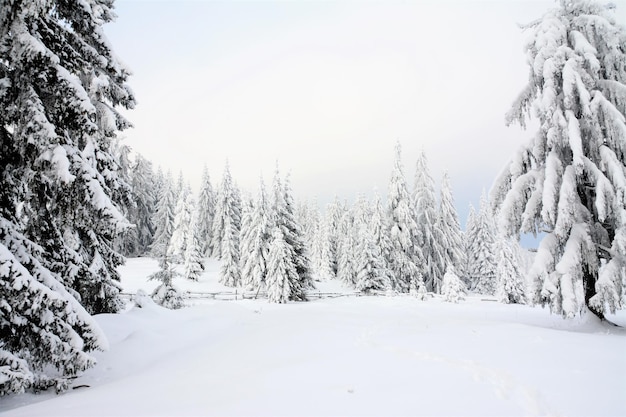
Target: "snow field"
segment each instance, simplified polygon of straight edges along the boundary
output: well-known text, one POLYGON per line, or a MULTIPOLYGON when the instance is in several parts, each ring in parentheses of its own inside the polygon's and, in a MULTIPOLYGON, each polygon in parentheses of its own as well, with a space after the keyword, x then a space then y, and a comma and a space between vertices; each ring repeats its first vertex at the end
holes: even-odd
MULTIPOLYGON (((424 302, 408 296, 390 297, 346 297, 276 305, 262 299, 233 301, 195 300, 197 305, 172 312, 148 302, 143 308, 130 308, 123 314, 95 316, 110 341, 110 351, 96 353, 98 365, 76 380, 74 386, 89 385, 58 396, 51 393, 14 396, 0 402, 0 412, 7 416, 65 416, 250 415, 258 416, 355 415, 626 415, 626 332, 603 324, 590 315, 567 321, 539 308, 501 304, 470 296, 467 301, 452 305, 435 298, 424 302)), ((159 283, 145 281, 145 277, 158 268, 156 260, 131 258, 121 270, 124 290, 132 293, 141 287, 148 292, 159 283)), ((177 279, 174 284, 183 290, 208 291, 225 290, 217 281, 218 262, 209 262, 208 269, 198 283, 177 279)), ((322 291, 338 290, 336 281, 322 284, 322 291)))

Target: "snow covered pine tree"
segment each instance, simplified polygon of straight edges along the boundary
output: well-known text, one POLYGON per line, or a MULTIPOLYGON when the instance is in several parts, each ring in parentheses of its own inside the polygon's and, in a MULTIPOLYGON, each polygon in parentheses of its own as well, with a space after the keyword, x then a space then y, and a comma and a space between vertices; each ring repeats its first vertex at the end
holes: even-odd
POLYGON ((114 109, 119 106, 130 108, 134 105, 133 96, 125 82, 129 74, 118 62, 103 32, 102 25, 115 18, 110 1, 19 2, 0 0, 0 395, 31 388, 42 389, 53 386, 60 390, 66 388, 72 377, 93 365, 94 361, 86 352, 106 348, 106 340, 88 313, 116 312, 120 307, 117 267, 123 259, 113 248, 113 239, 128 225, 110 197, 127 186, 118 179, 116 164, 112 155, 112 141, 129 123, 114 109))
POLYGON ((624 307, 626 275, 626 84, 626 31, 615 21, 612 8, 592 1, 568 0, 526 28, 531 34, 525 47, 530 65, 529 83, 516 101, 507 117, 507 123, 519 122, 523 126, 531 113, 539 119, 541 127, 534 138, 522 148, 505 169, 492 190, 492 203, 501 208, 500 225, 508 235, 516 235, 520 232, 545 232, 534 263, 529 272, 533 287, 530 301, 550 305, 552 312, 573 318, 587 307, 599 317, 624 307))

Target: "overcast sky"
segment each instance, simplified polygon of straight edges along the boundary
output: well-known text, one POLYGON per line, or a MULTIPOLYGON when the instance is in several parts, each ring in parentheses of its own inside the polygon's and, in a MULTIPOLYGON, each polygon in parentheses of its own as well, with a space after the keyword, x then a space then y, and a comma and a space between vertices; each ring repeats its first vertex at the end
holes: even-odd
MULTIPOLYGON (((438 183, 445 168, 449 171, 462 224, 470 202, 477 204, 482 188, 489 189, 497 173, 531 132, 504 125, 504 115, 527 80, 528 69, 523 50, 524 35, 517 24, 529 23, 557 4, 553 1, 308 1, 298 2, 130 1, 116 1, 117 21, 105 27, 116 54, 134 71, 129 83, 135 92, 138 106, 127 115, 136 128, 125 132, 126 144, 175 175, 180 171, 197 188, 203 164, 207 163, 214 185, 218 184, 227 158, 234 178, 244 190, 255 192, 261 173, 269 185, 277 159, 283 172, 291 172, 295 197, 317 199, 322 206, 337 196, 351 201, 357 193, 370 193, 374 186, 385 195, 393 162, 395 141, 402 143, 405 173, 412 186, 415 163, 421 147, 426 150, 433 176, 438 183)), ((625 22, 625 3, 618 3, 620 21, 625 22)))

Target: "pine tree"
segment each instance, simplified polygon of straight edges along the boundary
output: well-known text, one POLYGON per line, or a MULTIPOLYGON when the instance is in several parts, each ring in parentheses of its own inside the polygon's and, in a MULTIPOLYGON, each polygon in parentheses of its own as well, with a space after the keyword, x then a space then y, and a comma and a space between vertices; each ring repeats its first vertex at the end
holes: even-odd
POLYGON ((382 291, 389 288, 391 279, 391 271, 388 270, 379 247, 374 242, 371 229, 364 224, 361 224, 358 232, 358 239, 356 245, 356 252, 355 267, 356 273, 355 282, 355 286, 358 291, 368 293, 372 291, 382 291))
POLYGON ((445 264, 443 251, 437 238, 437 207, 434 183, 429 171, 425 152, 423 149, 416 163, 415 181, 412 198, 415 206, 416 218, 419 239, 418 243, 422 251, 424 264, 423 263, 422 271, 425 278, 425 284, 427 288, 434 291, 436 286, 436 279, 443 276, 443 272, 442 268, 445 264))
POLYGON ((330 236, 326 219, 321 219, 313 235, 312 254, 313 271, 317 281, 325 281, 335 278, 335 273, 334 268, 337 262, 332 258, 330 236))
POLYGON ((187 279, 194 281, 198 281, 199 278, 204 270, 203 258, 203 254, 201 250, 201 246, 198 238, 199 230, 196 224, 193 221, 190 225, 188 232, 189 234, 186 240, 187 242, 184 259, 184 274, 187 279))
POLYGON ((514 242, 504 237, 500 237, 498 241, 496 279, 497 284, 495 293, 499 301, 505 303, 510 303, 523 304, 525 300, 526 286, 523 274, 515 254, 517 242, 514 242))
POLYGON ((450 263, 444 275, 441 286, 441 294, 445 301, 456 303, 461 300, 464 300, 466 295, 467 290, 465 285, 455 272, 453 267, 450 263))
POLYGON ((152 274, 147 278, 150 280, 154 280, 162 282, 152 293, 152 297, 155 303, 169 309, 178 309, 184 307, 184 300, 182 295, 177 288, 173 286, 173 279, 179 275, 172 267, 169 257, 167 255, 163 255, 159 260, 160 270, 152 274))
MULTIPOLYGON (((441 194, 439 214, 436 226, 438 245, 441 249, 443 263, 439 266, 437 270, 441 271, 445 270, 445 266, 452 266, 456 272, 458 266, 464 264, 463 241, 457 212, 455 207, 449 180, 448 174, 444 171, 441 188, 441 194)), ((434 291, 440 294, 443 276, 436 276, 434 283, 434 291)))
POLYGON ((526 27, 529 35, 525 48, 531 66, 528 84, 507 115, 507 124, 518 122, 525 127, 526 118, 536 116, 542 126, 537 133, 517 154, 501 174, 492 191, 492 204, 500 209, 499 224, 508 236, 545 231, 534 264, 529 273, 532 289, 530 296, 532 302, 548 305, 554 313, 570 318, 587 308, 599 317, 624 307, 626 275, 626 105, 623 94, 626 89, 626 29, 615 20, 612 8, 590 1, 560 1, 560 6, 526 27))
POLYGON ((223 179, 218 192, 215 207, 215 213, 212 226, 210 252, 212 256, 218 259, 222 259, 222 241, 226 234, 226 222, 228 217, 232 229, 228 232, 239 234, 241 223, 241 202, 238 190, 232 179, 228 162, 224 169, 223 179))
POLYGON ((239 261, 240 256, 239 247, 239 233, 230 215, 224 218, 224 230, 221 245, 221 261, 219 282, 229 287, 237 287, 241 286, 241 275, 239 261))
POLYGON ((114 18, 110 3, 103 2, 92 8, 82 7, 72 2, 53 1, 38 3, 4 1, 0 7, 0 381, 0 393, 20 391, 31 386, 39 390, 53 385, 60 390, 66 388, 70 378, 92 366, 94 361, 86 352, 106 346, 106 342, 88 313, 115 312, 121 308, 117 268, 124 260, 114 249, 115 237, 128 226, 113 195, 128 186, 118 176, 118 166, 113 155, 113 142, 118 132, 129 124, 117 111, 118 106, 129 108, 134 105, 132 93, 125 83, 129 73, 116 58, 101 26, 114 18))
POLYGON ((468 271, 472 289, 480 294, 493 295, 495 294, 497 282, 496 275, 497 262, 496 257, 498 250, 496 243, 497 232, 496 227, 486 195, 482 194, 479 211, 475 218, 471 235, 471 252, 465 254, 469 257, 468 271))
POLYGON ((134 200, 136 204, 135 209, 131 211, 131 215, 129 219, 135 226, 133 237, 137 242, 133 245, 136 249, 135 256, 146 254, 154 238, 155 230, 152 220, 154 215, 155 205, 155 179, 151 162, 144 158, 141 154, 137 154, 132 168, 131 179, 131 186, 134 200))
POLYGON ((174 213, 175 205, 172 177, 169 171, 160 187, 160 191, 155 210, 153 223, 155 226, 155 233, 153 242, 151 246, 151 253, 154 258, 162 258, 167 254, 167 250, 169 246, 174 229, 174 213))
POLYGON ((309 267, 309 260, 306 254, 302 234, 301 227, 296 221, 295 217, 293 200, 288 175, 283 186, 280 179, 280 175, 277 168, 274 179, 273 186, 273 198, 272 205, 273 223, 272 228, 280 228, 285 243, 289 249, 287 253, 291 256, 290 262, 295 267, 296 275, 288 275, 293 280, 289 282, 290 295, 290 300, 298 301, 302 301, 306 300, 305 290, 314 286, 309 267))
MULTIPOLYGON (((387 220, 381 200, 380 195, 376 192, 372 209, 372 217, 369 225, 372 231, 372 236, 374 243, 380 250, 385 269, 391 272, 391 262, 393 246, 389 237, 389 228, 386 221, 387 220)), ((390 276, 389 283, 390 287, 393 280, 393 276, 390 276)))
POLYGON ((333 276, 336 276, 337 272, 337 264, 340 256, 338 247, 339 245, 339 233, 341 221, 344 211, 336 195, 334 201, 326 206, 326 210, 325 217, 327 226, 330 257, 330 261, 333 269, 333 276))
POLYGON ((392 288, 399 292, 408 293, 411 279, 419 274, 419 266, 422 262, 422 255, 418 243, 419 232, 415 221, 416 214, 407 189, 401 161, 401 148, 398 142, 396 148, 396 156, 388 193, 388 214, 390 231, 389 235, 392 246, 390 265, 393 276, 392 288))
POLYGON ((270 227, 270 222, 268 208, 268 203, 264 184, 261 178, 258 198, 254 206, 250 218, 249 226, 245 227, 242 221, 242 240, 241 244, 242 252, 247 254, 242 264, 242 277, 244 288, 255 290, 261 289, 265 284, 267 272, 267 263, 269 252, 269 247, 271 242, 270 227))
POLYGON ((198 235, 201 246, 201 252, 207 256, 213 256, 210 252, 212 236, 212 225, 215 212, 215 196, 208 171, 207 167, 204 166, 201 186, 198 198, 198 204, 196 212, 196 222, 198 229, 198 235))
POLYGON ((340 256, 337 262, 337 278, 344 284, 349 287, 354 287, 357 281, 356 248, 357 243, 356 234, 357 226, 355 222, 353 210, 349 210, 344 213, 341 223, 341 236, 338 240, 338 252, 340 256))
POLYGON ((168 248, 168 252, 174 262, 179 263, 183 261, 187 246, 187 239, 191 234, 190 225, 193 219, 192 207, 194 206, 193 197, 189 188, 186 184, 179 194, 178 201, 175 208, 174 215, 173 230, 168 248))
POLYGON ((268 258, 267 281, 267 294, 269 302, 280 303, 284 303, 293 298, 293 292, 291 288, 292 283, 298 283, 299 279, 296 267, 292 261, 294 256, 291 246, 285 241, 281 228, 275 227, 273 233, 268 258))

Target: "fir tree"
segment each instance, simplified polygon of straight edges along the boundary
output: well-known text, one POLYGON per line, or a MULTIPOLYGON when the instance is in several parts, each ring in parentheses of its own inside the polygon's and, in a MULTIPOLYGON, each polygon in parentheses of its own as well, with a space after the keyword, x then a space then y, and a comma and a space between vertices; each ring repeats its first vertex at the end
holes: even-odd
POLYGON ((560 1, 560 6, 525 28, 529 35, 525 48, 531 65, 528 84, 507 115, 507 124, 518 122, 523 126, 530 116, 537 117, 541 126, 539 131, 517 154, 502 173, 492 191, 492 204, 500 209, 499 224, 508 236, 524 233, 545 232, 529 275, 532 289, 530 298, 533 302, 548 305, 554 313, 572 317, 587 308, 599 317, 624 307, 626 274, 626 104, 624 93, 626 89, 626 31, 615 19, 612 8, 594 1, 560 1))
POLYGON ((421 269, 426 280, 425 284, 428 289, 434 290, 436 278, 443 275, 442 265, 444 265, 442 249, 436 237, 437 215, 437 207, 434 182, 429 171, 427 162, 426 153, 422 149, 416 164, 415 180, 412 198, 415 206, 416 218, 419 239, 418 243, 422 251, 424 264, 421 269))
POLYGON ((174 215, 175 203, 171 173, 168 172, 160 187, 160 192, 154 216, 155 233, 153 242, 151 246, 151 253, 154 258, 162 258, 167 254, 167 250, 169 246, 174 229, 174 215))
POLYGON ((502 236, 498 241, 496 279, 497 283, 495 293, 499 301, 505 303, 510 303, 523 304, 525 301, 526 285, 522 271, 518 262, 518 258, 515 254, 517 243, 510 240, 502 236))
POLYGON ((390 231, 389 235, 392 246, 390 265, 393 276, 392 288, 399 292, 408 293, 411 279, 418 275, 422 257, 421 251, 418 245, 419 232, 415 221, 416 217, 414 207, 407 190, 401 159, 401 148, 398 142, 396 148, 396 156, 388 193, 388 214, 390 231))
POLYGON ((239 234, 241 223, 241 202, 238 190, 232 179, 228 162, 224 169, 223 179, 218 192, 215 207, 215 213, 212 226, 210 252, 212 256, 218 259, 222 259, 222 241, 226 234, 226 226, 227 218, 232 229, 229 233, 239 234))
POLYGON ((344 213, 341 223, 341 237, 338 241, 338 252, 340 256, 337 262, 337 278, 348 287, 354 287, 357 281, 356 248, 357 241, 355 236, 357 227, 355 223, 354 215, 350 209, 344 213))
POLYGON ((497 282, 496 275, 496 271, 497 263, 496 256, 498 249, 496 243, 497 232, 496 227, 486 195, 482 194, 479 211, 475 218, 471 235, 471 252, 466 254, 468 257, 468 272, 470 279, 472 289, 480 294, 493 295, 495 294, 497 282))
POLYGON ((268 257, 267 280, 267 294, 269 302, 280 303, 284 303, 293 298, 293 292, 290 284, 299 282, 299 278, 295 266, 292 261, 294 255, 291 247, 285 240, 281 228, 274 228, 268 257))
POLYGON ((192 208, 194 204, 190 189, 186 184, 183 189, 179 193, 178 201, 176 205, 174 215, 173 230, 168 248, 168 253, 174 262, 179 263, 183 261, 187 246, 187 240, 191 233, 190 227, 192 220, 192 208))
POLYGON ((187 279, 194 281, 198 281, 199 278, 204 270, 203 258, 203 254, 201 250, 201 246, 198 238, 199 230, 196 224, 192 223, 189 228, 188 232, 189 234, 186 240, 187 244, 185 252, 184 263, 184 274, 187 279))
POLYGON ((239 233, 230 215, 224 218, 224 229, 221 244, 221 261, 219 282, 229 287, 237 287, 241 286, 241 275, 239 261, 240 256, 239 247, 239 233))
POLYGON ((270 229, 270 223, 267 198, 264 184, 262 179, 261 179, 258 199, 254 205, 250 218, 249 226, 245 227, 242 221, 242 240, 241 244, 242 252, 246 254, 245 260, 242 261, 242 277, 244 288, 258 291, 265 283, 267 272, 267 262, 271 240, 270 229))
POLYGON ((125 83, 129 73, 119 62, 104 34, 102 25, 114 19, 111 4, 100 1, 96 7, 82 7, 74 2, 49 1, 41 3, 21 2, 3 2, 0 8, 0 377, 0 394, 20 391, 30 386, 40 390, 52 385, 60 390, 66 388, 70 378, 92 366, 94 361, 86 352, 106 346, 106 342, 88 313, 115 312, 121 308, 117 268, 124 260, 114 248, 115 237, 129 226, 119 209, 113 194, 129 187, 120 179, 113 151, 113 142, 118 132, 129 124, 118 112, 118 106, 130 108, 134 105, 132 93, 125 83))
POLYGON ((212 239, 212 225, 215 212, 215 196, 208 171, 207 167, 204 166, 201 186, 198 198, 198 204, 196 212, 196 222, 198 229, 198 236, 200 243, 202 253, 208 256, 212 256, 210 249, 211 248, 210 244, 212 239))
MULTIPOLYGON (((448 174, 445 172, 442 180, 440 206, 436 229, 437 233, 438 246, 441 248, 441 258, 444 262, 436 269, 443 272, 446 266, 452 266, 456 270, 458 266, 464 264, 463 241, 458 218, 452 195, 448 174)), ((441 288, 442 276, 436 276, 434 282, 434 291, 440 294, 441 288)))
POLYGON ((380 291, 388 289, 390 285, 391 273, 386 267, 385 262, 378 246, 374 242, 371 229, 364 224, 362 224, 358 232, 358 239, 356 245, 356 250, 357 256, 355 260, 355 267, 356 273, 355 282, 355 286, 358 291, 368 293, 376 290, 380 291))
POLYGON ((139 154, 137 154, 132 168, 131 183, 133 198, 136 204, 135 208, 131 212, 129 220, 135 225, 133 237, 137 242, 133 245, 136 249, 135 256, 143 255, 148 252, 149 248, 152 243, 155 232, 155 230, 152 220, 154 215, 155 203, 155 185, 156 180, 153 172, 152 163, 139 154))

